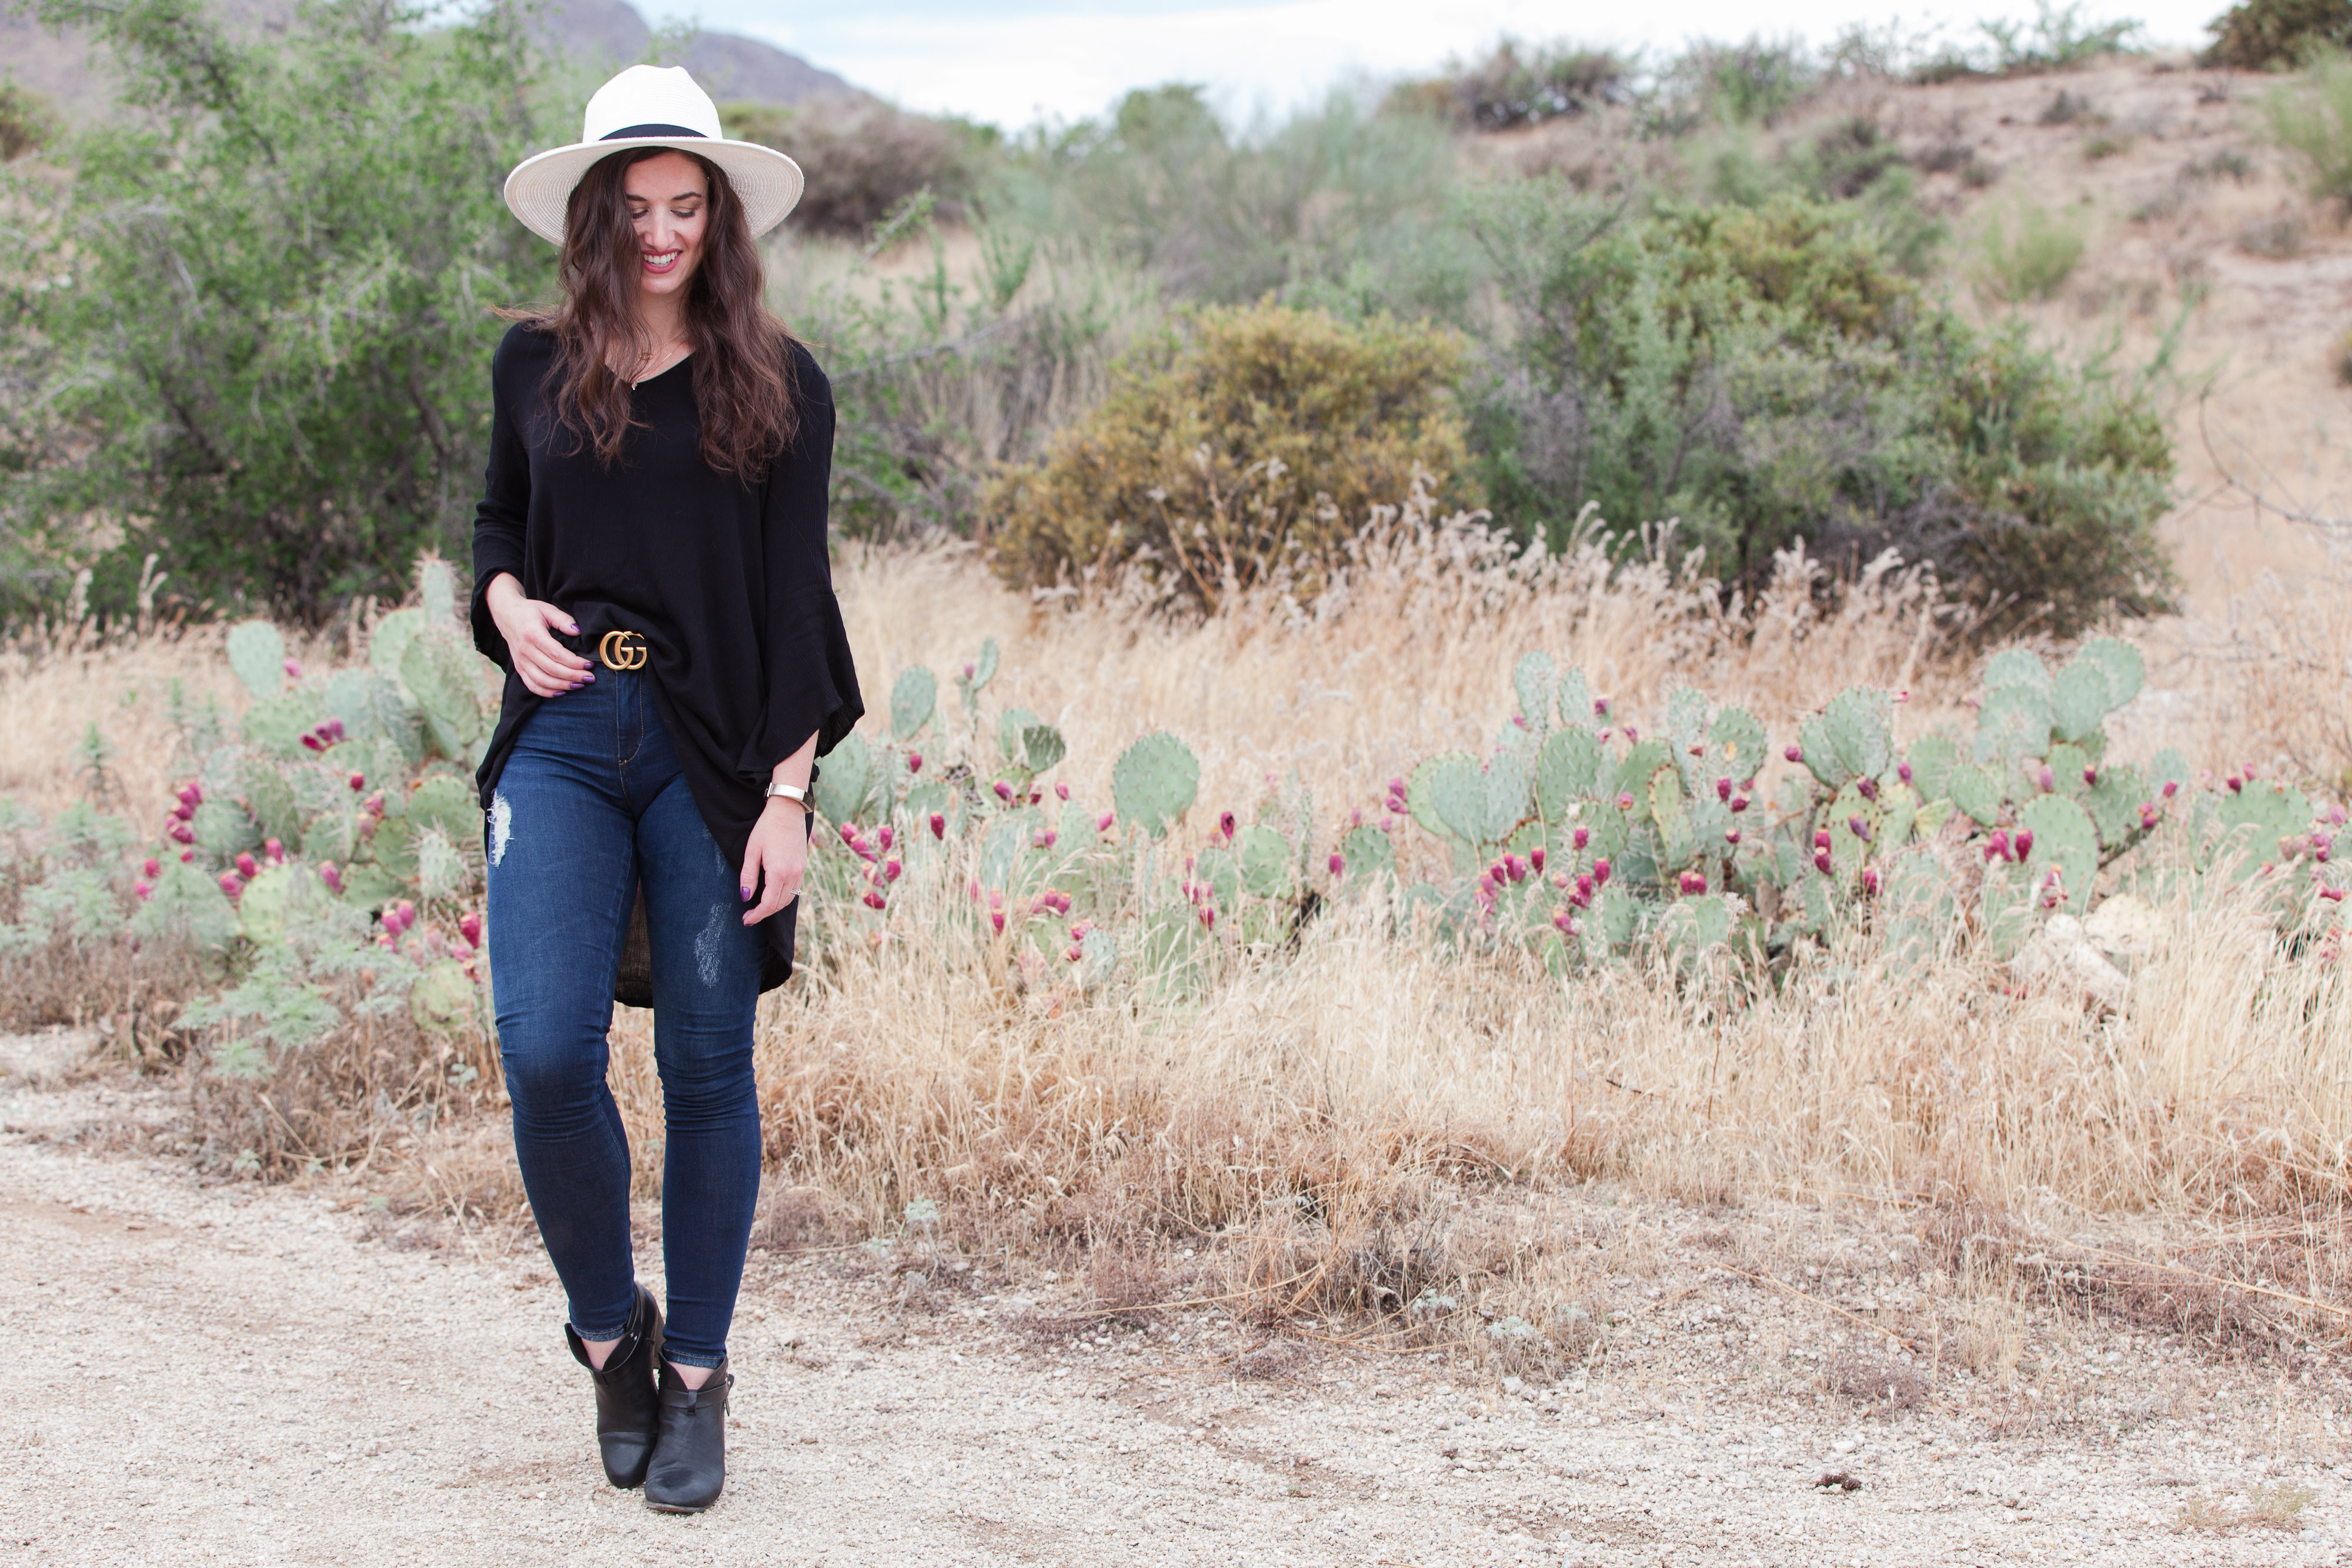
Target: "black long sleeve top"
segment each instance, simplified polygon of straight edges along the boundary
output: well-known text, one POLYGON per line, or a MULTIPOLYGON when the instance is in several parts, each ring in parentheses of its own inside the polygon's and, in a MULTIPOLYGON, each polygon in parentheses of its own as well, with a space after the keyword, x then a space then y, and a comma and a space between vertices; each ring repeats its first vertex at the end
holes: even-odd
MULTIPOLYGON (((641 632, 657 707, 707 827, 731 863, 740 863, 774 767, 814 735, 822 756, 856 725, 864 711, 844 624, 830 579, 826 514, 835 416, 828 380, 803 345, 789 349, 800 418, 798 436, 756 484, 716 474, 701 458, 692 356, 633 390, 635 427, 611 468, 552 417, 544 385, 555 349, 552 334, 524 322, 510 329, 493 357, 494 418, 485 490, 476 516, 471 621, 477 647, 507 672, 499 721, 477 779, 487 810, 520 726, 541 702, 524 686, 485 601, 488 586, 499 572, 513 572, 527 596, 560 606, 578 622, 581 648, 592 652, 607 631, 641 632)), ((790 973, 795 904, 764 923, 770 953, 763 989, 790 973)))

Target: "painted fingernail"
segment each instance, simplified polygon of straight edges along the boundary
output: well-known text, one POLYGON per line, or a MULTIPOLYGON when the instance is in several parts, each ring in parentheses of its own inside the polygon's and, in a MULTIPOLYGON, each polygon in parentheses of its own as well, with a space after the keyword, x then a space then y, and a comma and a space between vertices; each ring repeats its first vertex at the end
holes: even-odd
POLYGON ((579 634, 580 629, 577 624, 572 624, 567 629, 569 634, 576 635, 579 634))
POLYGON ((751 898, 753 890, 749 886, 743 886, 740 888, 740 897, 747 901, 751 898))

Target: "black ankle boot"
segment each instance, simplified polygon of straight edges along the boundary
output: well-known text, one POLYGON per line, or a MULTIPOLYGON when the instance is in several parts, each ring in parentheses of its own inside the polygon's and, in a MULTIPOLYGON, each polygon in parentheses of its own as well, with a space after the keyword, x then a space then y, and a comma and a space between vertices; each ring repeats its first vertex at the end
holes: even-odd
POLYGON ((660 1365, 659 1427, 652 1465, 644 1480, 646 1506, 662 1512, 690 1513, 709 1509, 719 1498, 725 1479, 725 1417, 731 1375, 724 1360, 698 1390, 688 1388, 675 1365, 666 1361, 660 1365))
POLYGON ((660 1364, 664 1324, 659 1306, 640 1284, 631 1319, 600 1370, 593 1367, 579 1334, 567 1322, 565 1334, 574 1357, 591 1369, 595 1390, 597 1439, 605 1473, 612 1486, 625 1490, 638 1487, 645 1479, 659 1423, 655 1369, 660 1364))

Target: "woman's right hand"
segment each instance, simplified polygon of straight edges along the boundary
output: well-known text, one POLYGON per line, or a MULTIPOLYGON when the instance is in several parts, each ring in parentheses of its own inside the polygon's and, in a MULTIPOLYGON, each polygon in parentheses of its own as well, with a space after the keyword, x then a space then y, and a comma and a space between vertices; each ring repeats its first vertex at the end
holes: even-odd
POLYGON ((545 699, 559 696, 595 679, 590 661, 555 642, 551 628, 576 636, 579 629, 572 618, 553 604, 527 598, 514 575, 502 572, 493 579, 485 594, 485 603, 508 646, 512 666, 531 693, 545 699))

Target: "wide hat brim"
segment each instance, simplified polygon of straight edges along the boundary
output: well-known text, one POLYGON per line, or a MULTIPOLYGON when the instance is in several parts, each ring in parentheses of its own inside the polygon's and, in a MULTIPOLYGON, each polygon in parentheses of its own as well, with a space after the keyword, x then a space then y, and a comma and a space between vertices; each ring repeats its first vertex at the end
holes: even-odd
POLYGON ((614 153, 645 147, 669 148, 706 159, 725 172, 742 207, 751 233, 755 238, 780 224, 799 201, 804 187, 803 172, 791 157, 761 144, 737 141, 655 135, 577 143, 538 153, 517 166, 505 181, 504 198, 513 214, 536 235, 561 245, 570 194, 592 166, 614 153))

